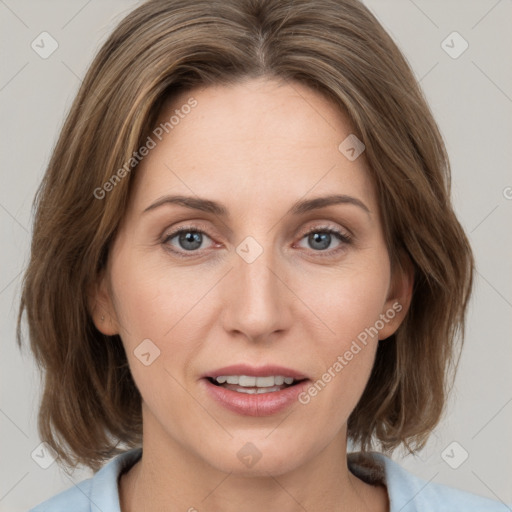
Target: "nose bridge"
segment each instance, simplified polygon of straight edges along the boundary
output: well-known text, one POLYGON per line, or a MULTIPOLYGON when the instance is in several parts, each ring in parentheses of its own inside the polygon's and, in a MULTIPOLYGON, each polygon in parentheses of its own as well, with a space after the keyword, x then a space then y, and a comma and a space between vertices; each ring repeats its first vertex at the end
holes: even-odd
MULTIPOLYGON (((228 309, 226 329, 240 331, 251 339, 263 338, 276 330, 284 328, 285 322, 286 298, 280 278, 274 251, 271 246, 265 246, 252 237, 248 237, 237 246, 234 261, 234 268, 230 275, 229 297, 226 302, 228 309)), ((265 237, 266 242, 270 244, 271 237, 265 237)))

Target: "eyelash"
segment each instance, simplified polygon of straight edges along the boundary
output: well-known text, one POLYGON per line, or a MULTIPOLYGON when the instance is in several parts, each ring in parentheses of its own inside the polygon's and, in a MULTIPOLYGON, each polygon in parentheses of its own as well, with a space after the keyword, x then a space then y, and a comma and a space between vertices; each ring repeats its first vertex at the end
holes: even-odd
MULTIPOLYGON (((169 241, 178 235, 189 232, 198 233, 206 235, 213 240, 213 237, 208 234, 208 230, 201 226, 184 226, 164 236, 164 238, 162 242, 166 249, 179 257, 187 258, 197 256, 198 250, 190 251, 190 255, 178 250, 172 249, 168 243, 169 241)), ((328 226, 315 226, 301 235, 300 240, 302 240, 312 233, 326 233, 335 235, 341 243, 347 245, 352 244, 352 236, 347 233, 328 226)), ((321 257, 334 257, 339 251, 344 249, 343 245, 342 245, 335 249, 328 251, 312 251, 321 257)))

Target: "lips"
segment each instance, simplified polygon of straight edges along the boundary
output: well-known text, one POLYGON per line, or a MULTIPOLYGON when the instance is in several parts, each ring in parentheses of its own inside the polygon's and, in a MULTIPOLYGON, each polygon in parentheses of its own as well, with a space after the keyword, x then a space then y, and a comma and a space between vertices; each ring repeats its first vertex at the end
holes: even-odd
POLYGON ((302 373, 282 366, 270 365, 262 367, 253 367, 246 365, 233 365, 212 371, 204 375, 201 380, 206 388, 208 394, 219 404, 235 413, 250 416, 265 416, 278 413, 295 402, 298 395, 310 380, 302 373))
POLYGON ((260 367, 255 367, 244 364, 240 364, 238 365, 233 365, 214 370, 203 375, 202 377, 209 377, 214 378, 226 375, 242 375, 258 377, 277 376, 290 377, 296 380, 302 380, 308 377, 307 376, 295 370, 281 366, 275 365, 267 365, 260 367))

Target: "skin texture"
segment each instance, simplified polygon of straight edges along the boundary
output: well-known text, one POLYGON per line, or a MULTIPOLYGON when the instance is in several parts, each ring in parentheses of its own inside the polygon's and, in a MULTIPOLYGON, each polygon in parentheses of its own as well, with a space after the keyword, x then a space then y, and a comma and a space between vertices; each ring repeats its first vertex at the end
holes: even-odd
POLYGON ((377 346, 397 329, 410 303, 412 276, 391 273, 374 187, 369 178, 364 153, 352 163, 337 148, 353 130, 347 118, 324 97, 300 84, 253 79, 231 86, 212 86, 186 92, 162 109, 162 122, 193 95, 198 105, 147 155, 136 170, 129 206, 109 256, 107 270, 97 288, 93 316, 97 328, 107 335, 121 334, 135 382, 143 398, 143 459, 119 479, 122 511, 146 510, 251 511, 389 510, 386 488, 367 485, 348 471, 346 461, 346 423, 369 378, 377 346), (297 370, 316 382, 358 336, 398 302, 403 308, 306 406, 298 402, 278 414, 262 417, 243 416, 225 409, 208 397, 201 375, 230 364, 276 364, 297 370), (143 213, 144 209, 166 194, 197 196, 222 203, 229 212, 228 218, 171 204, 143 213), (298 215, 286 214, 295 202, 337 193, 352 196, 365 204, 369 211, 352 204, 333 205, 298 215), (176 237, 167 237, 179 227, 193 227, 204 232, 200 248, 188 252, 176 237), (352 236, 351 242, 339 241, 334 234, 324 250, 306 235, 310 227, 323 234, 330 227, 352 236), (146 367, 133 353, 144 339, 150 339, 160 350, 159 357, 146 367), (250 235, 264 251, 249 264, 235 250, 250 235), (249 441, 261 452, 261 459, 250 468, 241 463, 236 453, 249 441), (169 247, 186 256, 180 258, 169 247))

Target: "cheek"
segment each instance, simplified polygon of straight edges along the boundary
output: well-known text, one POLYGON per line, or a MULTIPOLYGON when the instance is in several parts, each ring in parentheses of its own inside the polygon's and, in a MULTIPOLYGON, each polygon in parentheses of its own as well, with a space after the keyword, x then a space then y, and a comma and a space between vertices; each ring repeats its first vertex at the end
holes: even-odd
POLYGON ((116 299, 116 314, 120 322, 123 338, 130 339, 132 344, 145 338, 153 338, 157 340, 162 340, 167 338, 195 304, 200 300, 206 286, 199 284, 191 269, 181 269, 173 268, 160 261, 156 263, 149 257, 139 256, 135 253, 132 257, 121 258, 116 262, 116 266, 112 273, 116 299))
POLYGON ((378 320, 387 299, 390 274, 384 258, 381 262, 374 261, 357 267, 353 265, 347 266, 335 274, 322 277, 315 276, 305 282, 303 295, 310 298, 312 308, 327 327, 327 345, 337 349, 342 349, 347 342, 356 338, 362 333, 374 326, 378 320))
POLYGON ((312 367, 316 366, 317 370, 315 383, 307 390, 301 401, 305 404, 315 401, 319 411, 323 411, 344 421, 357 403, 365 387, 370 375, 378 343, 379 320, 387 297, 389 280, 389 274, 385 258, 382 264, 376 261, 360 268, 348 268, 329 279, 306 281, 304 287, 304 295, 309 297, 309 303, 321 322, 320 327, 317 322, 308 322, 310 329, 309 338, 316 341, 308 349, 311 355, 312 367))
POLYGON ((186 336, 189 331, 187 327, 191 310, 202 287, 191 287, 183 273, 154 263, 150 259, 135 255, 124 258, 119 258, 112 272, 112 278, 116 299, 116 314, 120 322, 120 333, 127 356, 133 378, 149 410, 165 415, 170 414, 163 404, 171 405, 170 410, 185 410, 190 399, 180 384, 184 381, 183 374, 189 359, 195 352, 195 347, 186 336))
POLYGON ((130 365, 133 377, 147 402, 151 402, 163 394, 171 393, 177 401, 180 395, 178 382, 183 382, 188 368, 200 350, 202 338, 201 329, 207 329, 208 314, 205 310, 211 303, 205 295, 218 280, 218 276, 203 273, 200 278, 194 267, 172 267, 160 258, 155 263, 155 259, 132 252, 126 251, 116 259, 112 269, 112 281, 115 293, 116 315, 120 324, 120 332, 130 365), (205 321, 205 327, 201 327, 201 320, 205 321))

